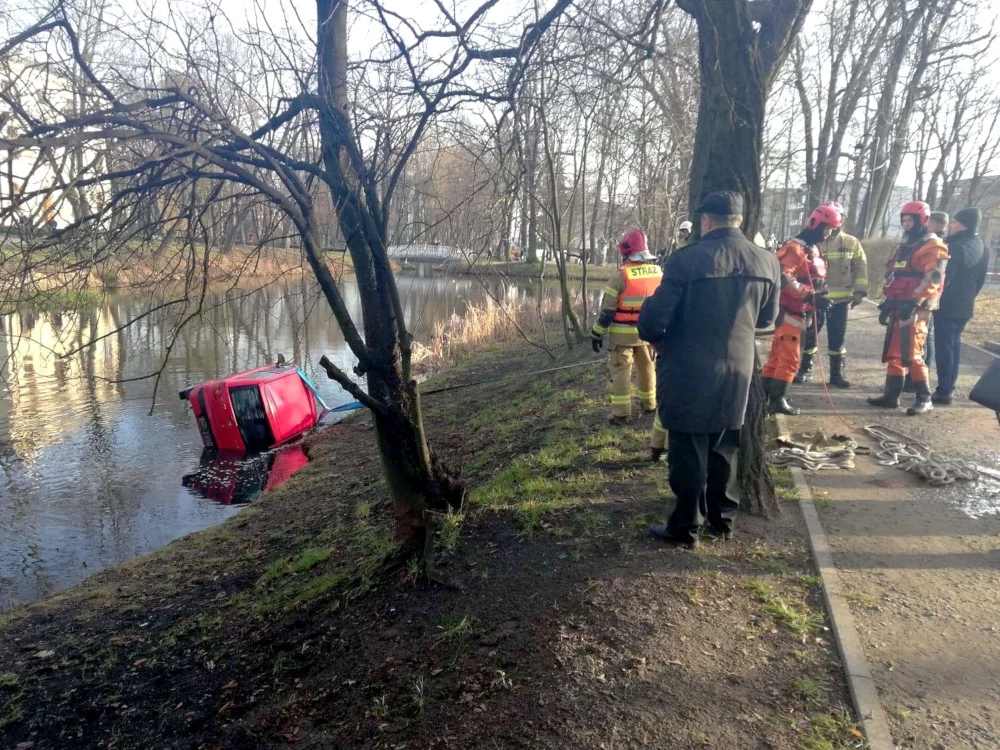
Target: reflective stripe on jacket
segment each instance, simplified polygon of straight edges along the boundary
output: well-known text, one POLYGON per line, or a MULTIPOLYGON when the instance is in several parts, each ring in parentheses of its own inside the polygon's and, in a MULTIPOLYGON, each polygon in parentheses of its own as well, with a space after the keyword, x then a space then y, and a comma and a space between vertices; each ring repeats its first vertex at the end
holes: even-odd
POLYGON ((826 277, 830 300, 836 302, 851 297, 854 291, 862 291, 867 293, 869 285, 868 278, 867 258, 861 242, 855 236, 843 232, 821 243, 820 249, 826 261, 827 267, 826 277))
POLYGON ((601 312, 591 331, 593 336, 601 337, 608 333, 619 336, 613 343, 625 345, 639 344, 636 324, 640 310, 645 299, 653 293, 659 285, 662 277, 662 270, 654 260, 639 262, 627 262, 619 269, 619 273, 609 280, 608 286, 604 288, 601 312))
POLYGON ((617 298, 615 315, 613 319, 615 324, 627 324, 633 326, 637 323, 640 310, 645 299, 653 293, 659 285, 662 278, 662 269, 652 261, 640 263, 626 263, 621 267, 620 272, 624 286, 617 298))

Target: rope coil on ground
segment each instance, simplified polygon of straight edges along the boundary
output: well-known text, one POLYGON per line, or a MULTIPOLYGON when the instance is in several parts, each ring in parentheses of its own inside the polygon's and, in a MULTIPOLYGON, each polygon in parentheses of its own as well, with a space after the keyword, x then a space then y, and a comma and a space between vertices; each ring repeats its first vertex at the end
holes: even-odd
POLYGON ((841 451, 834 453, 823 451, 813 451, 786 446, 773 451, 768 457, 768 462, 773 466, 782 468, 796 466, 808 471, 833 470, 851 470, 855 468, 853 451, 841 451))
POLYGON ((952 484, 957 481, 977 482, 980 476, 980 470, 974 463, 940 454, 927 445, 907 435, 880 424, 871 424, 861 429, 869 437, 877 441, 881 450, 875 453, 875 458, 881 466, 896 466, 925 480, 932 486, 940 487, 952 484))
POLYGON ((768 462, 774 467, 798 467, 807 471, 836 470, 853 470, 855 466, 855 457, 857 453, 868 453, 867 448, 859 448, 855 440, 843 435, 835 435, 828 437, 822 432, 807 434, 780 435, 777 440, 780 446, 768 454, 768 462))

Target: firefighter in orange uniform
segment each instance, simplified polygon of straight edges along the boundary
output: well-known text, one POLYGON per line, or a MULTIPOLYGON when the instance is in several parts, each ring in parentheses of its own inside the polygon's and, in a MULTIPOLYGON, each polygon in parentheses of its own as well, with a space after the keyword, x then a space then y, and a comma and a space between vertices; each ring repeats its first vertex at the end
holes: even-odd
POLYGON ((800 412, 787 401, 787 390, 799 368, 801 353, 801 343, 808 327, 812 325, 812 316, 815 309, 826 311, 830 306, 825 284, 826 267, 817 244, 828 238, 842 223, 841 213, 833 206, 828 204, 817 207, 810 216, 807 226, 796 237, 785 242, 777 251, 777 257, 782 268, 779 323, 773 336, 770 354, 762 372, 765 388, 769 398, 769 410, 773 413, 796 415, 800 412))
POLYGON ((930 207, 925 202, 911 201, 901 207, 901 224, 905 233, 904 242, 897 247, 887 265, 879 322, 887 327, 882 360, 888 366, 883 396, 867 399, 870 405, 885 408, 898 408, 907 370, 915 388, 916 402, 906 411, 911 417, 931 411, 933 407, 928 381, 928 370, 923 358, 930 315, 937 307, 944 283, 944 276, 949 255, 946 244, 929 229, 930 207))
POLYGON ((596 354, 602 348, 604 335, 609 334, 609 348, 612 378, 611 397, 612 413, 611 424, 623 424, 630 418, 632 402, 631 370, 634 359, 638 377, 638 393, 644 411, 653 412, 656 408, 655 394, 656 390, 655 373, 651 348, 639 338, 636 326, 642 304, 659 286, 663 274, 654 257, 647 251, 646 236, 642 230, 635 228, 624 231, 618 243, 618 248, 624 262, 619 271, 604 290, 601 312, 591 331, 593 348, 596 354))

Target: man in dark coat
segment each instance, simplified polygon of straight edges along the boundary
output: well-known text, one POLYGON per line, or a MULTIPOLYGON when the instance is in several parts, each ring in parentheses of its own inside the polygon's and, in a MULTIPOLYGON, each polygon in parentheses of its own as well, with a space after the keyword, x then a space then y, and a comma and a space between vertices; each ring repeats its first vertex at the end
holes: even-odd
POLYGON ((660 287, 643 303, 638 322, 639 336, 657 349, 657 395, 659 420, 668 432, 669 480, 678 502, 666 526, 650 526, 651 534, 665 541, 695 549, 701 525, 706 521, 721 538, 730 538, 739 501, 737 478, 739 433, 744 421, 755 356, 755 329, 770 325, 777 316, 781 269, 774 255, 750 242, 739 229, 743 211, 743 197, 727 190, 706 196, 697 210, 701 217, 701 239, 668 259, 660 287))
POLYGON ((950 258, 947 265, 944 286, 938 310, 934 312, 934 334, 936 349, 938 383, 931 402, 940 405, 950 405, 959 369, 962 332, 974 313, 975 299, 985 283, 988 264, 988 255, 977 232, 982 213, 976 208, 966 208, 956 213, 950 224, 948 237, 946 241, 950 258))

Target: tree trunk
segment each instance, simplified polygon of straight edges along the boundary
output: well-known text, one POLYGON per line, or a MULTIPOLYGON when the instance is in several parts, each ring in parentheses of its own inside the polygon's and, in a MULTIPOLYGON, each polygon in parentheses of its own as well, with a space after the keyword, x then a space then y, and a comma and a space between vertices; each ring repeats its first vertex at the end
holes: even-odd
POLYGON ((767 409, 768 399, 765 393, 760 372, 761 363, 755 352, 755 365, 745 421, 740 434, 740 460, 738 466, 738 476, 742 506, 750 512, 770 518, 780 513, 780 508, 771 475, 766 462, 765 446, 767 441, 767 409))
MULTIPOLYGON (((422 544, 427 521, 425 510, 440 510, 460 504, 463 490, 456 480, 432 455, 426 442, 416 382, 409 378, 410 343, 385 245, 385 230, 378 195, 366 185, 351 184, 345 171, 350 160, 347 151, 353 139, 347 116, 347 6, 334 0, 318 0, 317 62, 322 103, 319 120, 323 162, 334 183, 331 188, 339 225, 353 260, 363 310, 364 340, 345 329, 345 336, 360 361, 356 373, 367 376, 367 400, 374 416, 376 439, 392 500, 399 540, 422 544)), ((314 220, 302 234, 304 252, 341 327, 350 319, 317 241, 317 231, 314 220)), ((326 359, 327 373, 346 388, 358 390, 326 359)), ((358 181, 364 183, 367 175, 357 174, 358 181)), ((357 172, 357 162, 350 165, 357 172)))
MULTIPOLYGON (((755 17, 747 0, 732 0, 722 3, 709 0, 678 0, 679 6, 696 19, 699 32, 699 64, 701 72, 701 95, 689 193, 689 205, 695 208, 706 194, 719 190, 732 190, 742 193, 745 204, 743 230, 750 238, 759 230, 761 205, 760 161, 762 151, 766 99, 773 79, 803 23, 812 0, 798 0, 769 6, 769 11, 755 17)), ((759 370, 755 365, 744 427, 741 432, 741 458, 738 472, 741 496, 748 510, 766 515, 774 514, 778 507, 772 480, 764 458, 767 403, 759 370)))

